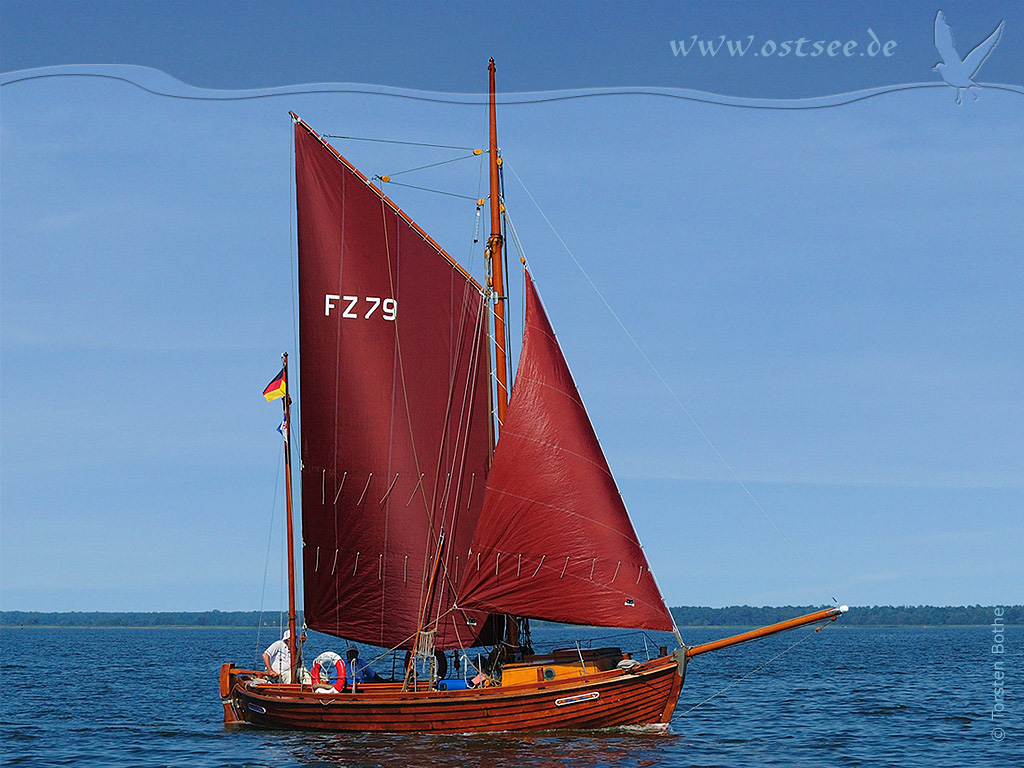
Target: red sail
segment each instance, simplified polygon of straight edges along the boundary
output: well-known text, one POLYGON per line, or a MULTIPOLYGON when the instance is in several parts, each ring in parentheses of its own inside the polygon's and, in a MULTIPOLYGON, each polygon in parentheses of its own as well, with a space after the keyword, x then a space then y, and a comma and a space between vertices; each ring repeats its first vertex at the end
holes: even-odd
POLYGON ((474 644, 489 625, 486 614, 450 611, 482 503, 490 447, 486 302, 479 285, 332 148, 300 121, 295 126, 299 277, 303 561, 306 622, 315 630, 384 647, 413 645, 439 539, 443 531, 442 563, 423 629, 437 628, 436 647, 449 648, 474 644))
POLYGON ((522 351, 510 403, 488 479, 484 505, 471 550, 471 570, 460 591, 459 604, 473 608, 578 624, 672 630, 673 623, 652 575, 576 387, 530 277, 527 272, 525 330, 522 351))

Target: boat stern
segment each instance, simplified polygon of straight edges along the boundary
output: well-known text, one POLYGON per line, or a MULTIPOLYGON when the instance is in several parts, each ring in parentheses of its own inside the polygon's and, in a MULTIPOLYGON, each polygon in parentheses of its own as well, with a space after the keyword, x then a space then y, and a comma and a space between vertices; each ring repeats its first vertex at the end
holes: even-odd
POLYGON ((234 687, 240 682, 250 678, 255 673, 250 670, 237 669, 233 663, 224 663, 220 669, 219 685, 224 714, 224 725, 231 725, 243 722, 243 719, 239 716, 234 695, 234 687))

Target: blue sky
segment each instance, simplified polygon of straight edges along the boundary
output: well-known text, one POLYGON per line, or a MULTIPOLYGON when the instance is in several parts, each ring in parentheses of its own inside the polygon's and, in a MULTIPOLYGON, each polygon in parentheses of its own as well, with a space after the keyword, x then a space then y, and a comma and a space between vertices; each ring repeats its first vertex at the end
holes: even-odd
MULTIPOLYGON (((481 107, 403 99, 430 91, 480 91, 489 54, 498 57, 499 90, 660 86, 660 91, 506 106, 499 115, 502 152, 589 275, 582 274, 512 174, 506 177, 508 205, 541 292, 669 604, 805 603, 944 604, 1020 602, 1024 579, 1023 314, 1021 93, 985 87, 959 107, 933 71, 932 18, 941 6, 967 51, 1005 18, 1007 29, 978 80, 1020 85, 1024 13, 1004 5, 862 4, 849 17, 801 6, 642 5, 565 6, 555 25, 523 5, 500 40, 487 45, 481 15, 453 13, 440 40, 424 33, 425 19, 392 6, 299 4, 308 14, 286 18, 279 3, 256 4, 242 22, 230 3, 199 12, 187 4, 97 4, 89 14, 59 3, 60 30, 43 3, 5 2, 0 29, 4 72, 54 65, 108 64, 4 75, 0 103, 2 477, 0 603, 5 610, 247 610, 281 603, 279 411, 259 396, 293 342, 290 270, 292 255, 291 108, 320 132, 479 146, 485 125, 481 107), (891 65, 834 61, 725 64, 680 62, 666 43, 706 29, 779 41, 809 26, 841 39, 861 39, 867 26, 900 42, 891 65), (935 83, 826 109, 753 110, 672 97, 682 88, 768 99, 831 94, 903 83, 935 83), (331 81, 380 84, 368 94, 331 92, 233 101, 236 89, 331 81), (670 394, 590 286, 592 280, 672 390, 670 394), (24 75, 77 73, 120 77, 54 77, 16 82, 24 75), (680 400, 726 461, 718 456, 674 399, 680 400), (756 508, 738 476, 787 538, 756 508)), ((473 204, 409 190, 389 190, 420 224, 478 273, 473 204)), ((336 146, 368 174, 384 174, 453 156, 443 151, 339 141, 336 146)), ((469 160, 408 181, 477 195, 480 166, 469 160)))

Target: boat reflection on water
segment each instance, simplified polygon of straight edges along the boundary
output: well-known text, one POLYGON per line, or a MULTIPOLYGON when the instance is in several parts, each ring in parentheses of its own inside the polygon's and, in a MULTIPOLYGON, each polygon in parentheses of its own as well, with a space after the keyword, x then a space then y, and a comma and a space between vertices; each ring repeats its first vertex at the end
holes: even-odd
POLYGON ((475 766, 494 768, 562 768, 567 765, 582 768, 594 766, 650 766, 664 763, 667 743, 682 738, 660 727, 636 726, 603 730, 569 731, 547 734, 480 734, 461 736, 366 734, 350 734, 341 739, 337 735, 309 734, 295 737, 295 743, 288 746, 293 758, 300 765, 347 766, 374 766, 385 768, 475 766))

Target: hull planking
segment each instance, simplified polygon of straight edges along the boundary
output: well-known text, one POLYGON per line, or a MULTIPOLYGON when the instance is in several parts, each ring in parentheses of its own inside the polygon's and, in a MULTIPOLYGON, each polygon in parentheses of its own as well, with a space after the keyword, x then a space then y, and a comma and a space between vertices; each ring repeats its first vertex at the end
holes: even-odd
POLYGON ((601 728, 669 723, 683 683, 685 663, 678 653, 645 662, 630 672, 616 669, 588 674, 573 679, 451 691, 401 691, 401 684, 366 684, 355 693, 321 693, 304 686, 262 683, 229 664, 222 669, 221 684, 226 723, 241 722, 271 728, 351 732, 376 732, 463 733, 601 728))

